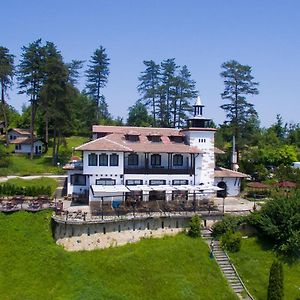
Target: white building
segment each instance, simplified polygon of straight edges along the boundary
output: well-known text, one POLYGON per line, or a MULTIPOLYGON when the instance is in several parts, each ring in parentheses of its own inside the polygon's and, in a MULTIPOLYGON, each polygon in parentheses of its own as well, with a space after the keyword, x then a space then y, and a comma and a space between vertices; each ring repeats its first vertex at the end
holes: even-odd
POLYGON ((128 196, 145 201, 159 199, 191 199, 205 195, 210 195, 218 189, 214 186, 215 174, 215 159, 214 134, 216 129, 211 128, 211 120, 202 116, 203 106, 198 98, 194 108, 194 117, 188 120, 188 129, 125 127, 117 126, 105 126, 97 125, 93 126, 93 140, 78 147, 75 149, 82 151, 82 162, 74 162, 64 167, 68 172, 68 194, 89 194, 89 201, 109 200, 120 200, 128 196))

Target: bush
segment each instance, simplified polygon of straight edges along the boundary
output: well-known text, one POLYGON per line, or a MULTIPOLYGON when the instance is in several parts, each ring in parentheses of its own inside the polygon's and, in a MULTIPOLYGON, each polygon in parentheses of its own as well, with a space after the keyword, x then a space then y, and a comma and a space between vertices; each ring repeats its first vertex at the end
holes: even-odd
POLYGON ((268 295, 267 300, 279 300, 283 299, 284 294, 283 289, 284 289, 283 282, 283 268, 281 263, 277 260, 275 260, 272 264, 271 268, 270 269, 269 281, 268 290, 268 295))
POLYGON ((197 237, 201 236, 201 229, 200 231, 201 223, 201 218, 197 215, 195 215, 191 218, 190 223, 190 227, 188 233, 189 236, 193 237, 197 237))
POLYGON ((240 217, 229 216, 225 216, 222 220, 215 223, 212 228, 213 230, 212 234, 214 238, 215 237, 218 237, 229 231, 233 233, 234 232, 238 229, 238 227, 241 223, 243 219, 240 217))
POLYGON ((298 257, 300 254, 300 194, 297 194, 287 198, 281 197, 269 201, 263 206, 261 210, 254 213, 247 217, 248 223, 258 228, 260 233, 273 241, 276 249, 283 253, 292 255, 298 257))
POLYGON ((222 235, 221 240, 221 247, 225 250, 227 250, 231 252, 237 252, 240 250, 241 246, 241 244, 242 236, 240 232, 232 233, 231 231, 227 231, 226 233, 222 235))

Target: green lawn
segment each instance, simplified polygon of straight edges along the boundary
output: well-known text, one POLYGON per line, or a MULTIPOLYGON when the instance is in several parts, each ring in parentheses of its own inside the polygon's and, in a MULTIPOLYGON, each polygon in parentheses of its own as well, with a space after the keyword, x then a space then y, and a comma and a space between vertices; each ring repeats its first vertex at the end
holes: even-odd
MULTIPOLYGON (((275 255, 268 243, 260 241, 256 238, 242 239, 242 249, 237 253, 231 253, 230 256, 244 282, 252 295, 258 300, 263 300, 267 299, 267 294, 269 271, 275 255)), ((299 260, 294 263, 284 263, 284 285, 285 289, 284 291, 286 300, 290 299, 293 300, 300 299, 300 262, 299 260)))
POLYGON ((168 237, 161 239, 145 239, 138 243, 115 248, 85 252, 67 252, 53 241, 50 230, 50 212, 42 212, 34 214, 21 212, 9 215, 0 214, 0 299, 70 299, 74 300, 89 299, 201 299, 238 299, 228 286, 215 262, 209 258, 208 247, 201 239, 193 239, 181 234, 174 237, 168 237))
MULTIPOLYGON (((62 165, 70 159, 72 153, 72 149, 88 141, 88 138, 84 137, 73 136, 66 138, 66 146, 61 146, 61 154, 62 164, 60 167, 54 166, 52 164, 52 149, 53 148, 49 147, 48 152, 44 154, 40 157, 35 157, 32 161, 28 155, 14 154, 10 154, 10 162, 8 168, 0 168, 0 176, 14 175, 18 175, 25 176, 23 175, 46 174, 46 173, 53 174, 63 174, 62 165)), ((80 155, 80 151, 79 153, 75 151, 73 154, 80 155)), ((13 150, 12 145, 11 144, 9 150, 13 150)))

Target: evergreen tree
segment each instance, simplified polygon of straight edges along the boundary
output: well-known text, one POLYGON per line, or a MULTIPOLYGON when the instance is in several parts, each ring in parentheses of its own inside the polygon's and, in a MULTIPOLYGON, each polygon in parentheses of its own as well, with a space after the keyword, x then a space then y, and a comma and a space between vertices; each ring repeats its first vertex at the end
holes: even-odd
POLYGON ((176 77, 175 82, 176 91, 175 96, 172 103, 173 121, 173 127, 179 128, 183 127, 188 116, 188 113, 192 111, 192 107, 190 101, 198 96, 198 92, 195 88, 195 81, 191 79, 191 74, 185 64, 180 70, 179 75, 176 77))
POLYGON ((7 90, 11 87, 13 82, 14 68, 14 55, 10 54, 8 49, 4 47, 0 46, 0 74, 1 96, 1 110, 3 115, 6 138, 7 141, 8 116, 7 118, 7 104, 5 98, 7 94, 7 90))
POLYGON ((22 56, 20 64, 18 68, 18 77, 20 92, 18 92, 22 94, 26 93, 30 98, 31 114, 30 123, 31 145, 31 153, 30 157, 33 158, 33 150, 34 123, 36 111, 40 93, 44 78, 44 67, 45 48, 41 44, 41 38, 31 43, 27 46, 22 47, 22 56))
POLYGON ((254 95, 259 93, 258 88, 257 90, 258 83, 253 80, 254 78, 251 74, 252 68, 246 65, 242 65, 235 60, 231 60, 222 64, 222 68, 223 70, 220 75, 224 79, 224 83, 225 87, 224 91, 221 95, 222 99, 226 100, 229 102, 220 106, 225 110, 229 121, 233 128, 233 134, 235 135, 237 143, 237 149, 241 143, 241 137, 245 131, 244 128, 251 119, 256 118, 257 120, 257 113, 255 109, 253 104, 249 103, 246 98, 249 95, 254 95))
POLYGON ((66 65, 68 69, 68 82, 74 86, 76 86, 78 83, 78 79, 80 76, 79 69, 80 71, 83 67, 83 65, 84 61, 80 60, 72 60, 71 62, 66 64, 66 65))
POLYGON ((172 123, 171 108, 176 100, 177 96, 177 91, 175 87, 176 81, 176 71, 180 67, 176 65, 174 58, 165 60, 161 64, 161 87, 160 110, 160 122, 162 127, 172 127, 172 123))
POLYGON ((45 120, 45 139, 46 145, 48 145, 49 139, 49 108, 52 102, 55 102, 57 97, 61 97, 61 95, 65 93, 65 87, 67 79, 68 72, 66 67, 63 62, 62 57, 56 46, 51 42, 47 42, 44 48, 45 55, 43 69, 44 73, 43 84, 40 94, 40 107, 44 116, 45 120))
POLYGON ((91 58, 90 63, 86 72, 87 78, 86 91, 88 95, 92 97, 95 101, 97 105, 99 113, 98 118, 105 115, 106 113, 103 109, 107 108, 107 103, 106 105, 105 99, 101 93, 101 89, 107 85, 109 73, 109 63, 110 59, 108 57, 106 53, 106 49, 101 46, 97 49, 96 49, 91 58))
POLYGON ((151 126, 152 122, 152 117, 148 114, 147 109, 144 104, 139 101, 137 101, 133 106, 129 108, 128 118, 127 121, 127 125, 129 126, 146 127, 151 126))
POLYGON ((149 107, 152 113, 152 117, 153 121, 152 126, 157 126, 157 120, 158 102, 159 102, 158 98, 159 94, 160 78, 160 65, 158 65, 152 60, 148 61, 143 62, 147 69, 141 73, 143 74, 138 78, 140 82, 138 89, 139 92, 142 96, 141 101, 148 107, 149 107))
POLYGON ((277 260, 275 260, 272 264, 270 271, 269 279, 268 292, 267 300, 282 300, 284 295, 283 271, 283 268, 281 263, 277 260))

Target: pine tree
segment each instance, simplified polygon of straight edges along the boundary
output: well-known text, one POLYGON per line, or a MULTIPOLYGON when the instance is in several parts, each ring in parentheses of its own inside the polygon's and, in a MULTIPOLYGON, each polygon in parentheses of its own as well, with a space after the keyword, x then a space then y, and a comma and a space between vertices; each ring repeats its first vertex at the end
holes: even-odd
POLYGON ((176 94, 176 90, 175 86, 176 82, 176 71, 180 67, 176 65, 174 58, 165 60, 161 64, 161 74, 162 78, 161 91, 161 112, 160 110, 161 116, 161 127, 172 127, 171 107, 174 106, 174 102, 177 96, 176 94))
POLYGON ((152 115, 153 122, 152 126, 157 126, 157 121, 158 101, 160 81, 160 65, 158 65, 152 60, 148 61, 143 62, 147 69, 141 73, 143 74, 138 78, 140 82, 138 89, 139 92, 142 96, 141 100, 145 105, 145 106, 150 108, 152 115))
POLYGON ((18 78, 20 91, 18 92, 22 94, 26 93, 30 98, 31 113, 30 124, 31 146, 31 153, 30 157, 33 158, 33 151, 34 123, 37 106, 39 99, 40 91, 43 83, 44 77, 44 67, 45 48, 41 44, 41 38, 31 43, 27 47, 23 45, 22 49, 23 53, 20 55, 22 56, 20 64, 18 68, 18 78))
POLYGON ((173 108, 173 127, 180 128, 184 126, 184 122, 188 118, 188 113, 192 111, 192 107, 190 103, 191 100, 197 97, 198 93, 195 87, 195 81, 191 79, 191 74, 185 64, 181 69, 178 76, 176 78, 176 94, 174 100, 172 104, 173 108))
POLYGON ((220 75, 224 79, 224 83, 225 87, 224 91, 221 95, 222 99, 228 100, 228 103, 221 105, 221 108, 225 110, 229 121, 232 126, 233 130, 233 134, 235 135, 237 143, 237 149, 241 143, 241 138, 243 134, 243 129, 252 118, 257 118, 257 113, 255 109, 253 104, 249 103, 246 98, 249 95, 255 95, 259 93, 258 88, 257 90, 258 83, 253 80, 254 78, 251 74, 252 68, 246 65, 242 65, 235 60, 231 60, 222 64, 222 68, 223 70, 220 75))
POLYGON ((51 42, 47 42, 44 48, 45 58, 44 57, 43 69, 44 73, 43 84, 40 93, 40 107, 44 116, 45 120, 45 139, 46 145, 48 145, 49 139, 49 108, 52 102, 54 102, 57 97, 61 96, 61 94, 65 93, 64 87, 66 84, 68 72, 66 67, 63 62, 62 57, 55 44, 51 42))
POLYGON ((8 49, 4 47, 0 46, 0 74, 1 96, 1 110, 3 115, 4 121, 4 126, 6 137, 6 142, 7 140, 7 131, 8 125, 7 108, 7 104, 5 98, 7 94, 7 90, 11 87, 13 82, 14 68, 14 55, 10 54, 9 53, 9 49, 8 49))
POLYGON ((272 264, 270 271, 269 279, 268 292, 267 300, 279 300, 283 299, 284 293, 284 285, 283 270, 282 263, 281 263, 277 260, 275 260, 272 264))
POLYGON ((79 69, 80 71, 83 67, 83 65, 84 61, 80 60, 72 60, 71 62, 66 64, 66 65, 68 69, 68 82, 74 86, 76 86, 78 83, 78 79, 80 76, 79 69))
POLYGON ((101 93, 101 89, 106 86, 108 80, 109 72, 110 74, 109 67, 109 63, 110 59, 108 57, 106 53, 106 49, 101 46, 97 49, 96 49, 91 58, 90 63, 86 72, 87 79, 86 90, 87 94, 93 98, 97 104, 98 110, 99 111, 98 120, 101 115, 105 115, 105 112, 102 111, 103 108, 107 108, 107 103, 106 105, 105 99, 101 93))

